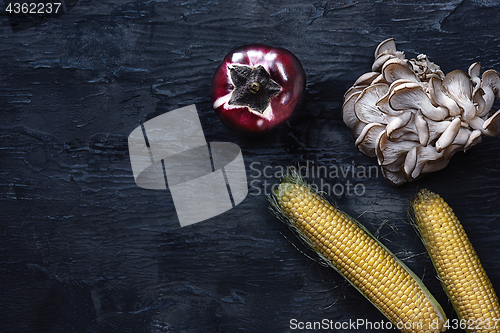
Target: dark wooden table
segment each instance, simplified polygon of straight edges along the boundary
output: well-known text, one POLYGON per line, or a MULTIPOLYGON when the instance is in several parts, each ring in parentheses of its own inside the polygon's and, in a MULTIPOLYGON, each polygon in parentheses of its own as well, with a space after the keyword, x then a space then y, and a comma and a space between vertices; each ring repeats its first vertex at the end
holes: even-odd
POLYGON ((341 119, 342 96, 359 75, 370 70, 376 45, 392 36, 409 59, 424 52, 447 73, 479 61, 484 69, 500 69, 500 4, 495 0, 343 1, 177 1, 84 0, 66 1, 67 13, 51 19, 12 20, 2 11, 0 22, 0 332, 294 332, 289 321, 313 322, 325 319, 341 323, 360 319, 376 323, 386 319, 336 273, 309 258, 307 249, 267 209, 266 189, 278 182, 281 168, 299 163, 309 166, 311 180, 335 186, 358 185, 358 195, 345 191, 333 196, 341 206, 353 213, 420 276, 451 318, 457 318, 434 273, 429 257, 406 216, 406 201, 421 187, 441 193, 460 218, 494 286, 500 291, 500 137, 488 138, 465 153, 457 153, 446 169, 401 187, 393 187, 378 173, 365 178, 355 175, 318 177, 311 172, 320 166, 343 169, 374 166, 376 161, 357 152, 351 132, 341 119), (141 189, 134 183, 126 137, 143 122, 174 109, 196 103, 207 141, 234 142, 242 148, 250 188, 248 197, 234 209, 196 225, 180 228, 170 192, 141 189), (300 58, 308 75, 307 91, 302 106, 290 121, 259 139, 243 137, 225 128, 212 111, 209 95, 211 76, 225 54, 235 47, 250 43, 262 43, 287 48, 300 58))

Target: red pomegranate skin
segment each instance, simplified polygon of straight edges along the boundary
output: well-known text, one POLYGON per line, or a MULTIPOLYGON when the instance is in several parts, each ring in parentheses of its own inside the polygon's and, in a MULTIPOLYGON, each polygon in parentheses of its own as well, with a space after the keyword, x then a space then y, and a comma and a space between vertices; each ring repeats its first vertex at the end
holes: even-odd
MULTIPOLYGON (((214 73, 211 84, 211 98, 215 112, 221 121, 229 128, 247 135, 260 135, 289 119, 303 95, 305 89, 306 77, 305 72, 298 58, 292 53, 285 49, 259 44, 251 44, 236 48, 227 54, 214 73), (265 96, 269 95, 267 107, 263 110, 257 111, 251 107, 253 95, 247 92, 246 100, 250 105, 243 103, 231 101, 237 88, 242 91, 247 88, 244 84, 240 86, 233 82, 235 67, 245 73, 259 69, 263 72, 261 66, 266 70, 270 77, 271 92, 266 95, 264 91, 264 83, 260 91, 265 96), (278 90, 274 82, 278 85, 278 90)), ((258 105, 266 104, 267 98, 259 98, 258 105)), ((237 82, 244 81, 245 77, 239 77, 237 82)), ((267 78, 262 78, 263 83, 267 78)))

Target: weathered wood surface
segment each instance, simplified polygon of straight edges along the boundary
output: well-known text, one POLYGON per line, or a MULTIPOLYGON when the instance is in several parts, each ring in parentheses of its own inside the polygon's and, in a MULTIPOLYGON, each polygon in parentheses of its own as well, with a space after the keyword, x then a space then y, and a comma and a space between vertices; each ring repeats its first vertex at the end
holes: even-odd
MULTIPOLYGON (((346 1, 176 1, 82 0, 66 14, 26 30, 14 31, 5 15, 0 16, 0 212, 0 332, 290 332, 290 320, 319 321, 325 318, 338 322, 361 319, 379 323, 384 318, 337 274, 304 256, 305 247, 267 211, 264 182, 277 183, 276 172, 282 167, 308 161, 314 166, 369 168, 376 162, 355 150, 350 131, 341 121, 340 112, 343 94, 359 75, 370 69, 375 45, 392 36, 409 58, 424 52, 446 72, 480 61, 483 67, 500 70, 500 4, 494 0, 346 1), (249 181, 254 181, 247 199, 229 212, 189 227, 180 228, 169 191, 142 190, 135 185, 128 156, 127 137, 138 124, 170 110, 196 102, 207 140, 236 142, 243 151, 249 181), (209 100, 210 79, 221 58, 233 48, 246 43, 264 43, 287 48, 300 58, 308 75, 307 94, 294 119, 260 139, 244 138, 226 129, 213 114, 209 100), (261 174, 266 166, 270 179, 261 174)), ((422 186, 442 194, 461 219, 495 287, 500 291, 500 204, 500 138, 488 138, 468 152, 455 155, 447 169, 396 189, 378 175, 367 178, 350 175, 323 179, 330 185, 363 184, 363 195, 342 195, 336 198, 344 208, 362 215, 361 221, 373 231, 379 229, 382 240, 421 277, 452 319, 456 317, 438 282, 424 248, 405 216, 406 201, 422 186)))

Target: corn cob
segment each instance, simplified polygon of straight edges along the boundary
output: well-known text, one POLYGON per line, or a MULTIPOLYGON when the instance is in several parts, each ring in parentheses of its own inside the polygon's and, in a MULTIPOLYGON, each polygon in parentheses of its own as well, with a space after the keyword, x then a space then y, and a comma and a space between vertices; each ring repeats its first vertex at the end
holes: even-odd
POLYGON ((401 332, 444 332, 443 324, 446 318, 441 307, 416 275, 399 260, 366 229, 355 220, 331 204, 307 185, 295 172, 285 177, 270 199, 272 211, 294 230, 310 247, 318 253, 323 262, 332 267, 344 277, 389 319, 401 332))
POLYGON ((467 332, 500 332, 500 309, 498 299, 488 278, 461 224, 447 203, 438 195, 423 188, 410 203, 410 213, 422 238, 445 291, 448 295, 454 307, 463 326, 467 332))

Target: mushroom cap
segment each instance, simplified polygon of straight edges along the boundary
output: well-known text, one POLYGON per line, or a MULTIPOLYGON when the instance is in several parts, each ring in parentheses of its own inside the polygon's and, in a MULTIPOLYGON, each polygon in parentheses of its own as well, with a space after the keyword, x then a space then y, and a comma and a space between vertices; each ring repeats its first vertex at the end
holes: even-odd
POLYGON ((460 115, 460 109, 457 103, 451 98, 443 92, 442 84, 442 80, 435 78, 431 78, 428 83, 427 89, 430 97, 433 104, 441 106, 447 108, 450 116, 454 117, 460 115))
POLYGON ((481 67, 480 63, 476 62, 472 64, 471 64, 468 69, 468 74, 471 80, 474 84, 474 88, 472 94, 473 97, 481 87, 481 83, 480 74, 481 67))
POLYGON ((379 71, 386 61, 396 58, 403 59, 405 58, 404 53, 396 50, 396 46, 394 38, 389 38, 384 41, 378 45, 375 51, 375 55, 374 56, 375 60, 372 66, 372 71, 379 71))
POLYGON ((372 65, 372 71, 376 71, 380 70, 385 63, 391 59, 393 59, 396 57, 392 54, 391 54, 386 53, 382 54, 377 57, 372 65))
POLYGON ((378 74, 380 75, 372 82, 372 84, 385 83, 387 84, 388 82, 384 79, 382 74, 378 74))
POLYGON ((389 51, 389 52, 393 53, 397 51, 396 43, 394 38, 388 38, 377 45, 374 56, 375 59, 380 55, 389 51))
POLYGON ((358 93, 358 94, 362 92, 367 86, 352 86, 345 92, 343 100, 344 100, 344 104, 351 96, 352 95, 358 93))
POLYGON ((481 67, 480 63, 476 62, 472 64, 471 64, 468 69, 468 74, 473 82, 476 82, 476 80, 477 79, 479 79, 477 82, 480 83, 481 82, 480 80, 479 76, 480 76, 481 67))
POLYGON ((361 91, 357 91, 357 92, 350 94, 349 98, 343 103, 342 112, 342 118, 345 124, 349 126, 352 130, 356 124, 359 120, 356 115, 355 112, 354 108, 355 102, 361 93, 361 91))
MULTIPOLYGON (((483 117, 488 113, 492 106, 486 104, 486 102, 484 98, 485 93, 483 89, 479 87, 478 89, 474 88, 473 97, 473 102, 476 107, 476 116, 483 117)), ((481 84, 480 82, 479 85, 481 84)))
POLYGON ((368 123, 376 123, 387 124, 389 116, 382 113, 380 111, 376 106, 376 102, 383 96, 388 92, 389 86, 382 83, 369 86, 360 94, 356 101, 354 106, 354 110, 358 119, 363 122, 368 123))
POLYGON ((464 151, 468 150, 469 148, 482 141, 482 140, 481 136, 482 132, 478 130, 473 130, 469 136, 469 137, 464 147, 464 151))
POLYGON ((424 166, 421 171, 421 172, 420 176, 431 172, 435 172, 445 168, 449 163, 450 159, 442 157, 433 161, 428 161, 424 166))
POLYGON ((371 84, 373 80, 377 78, 380 74, 381 73, 375 72, 367 72, 359 77, 355 82, 353 85, 354 86, 367 86, 371 84))
POLYGON ((389 103, 389 98, 391 94, 394 90, 396 88, 400 85, 407 83, 413 83, 415 82, 408 80, 400 79, 395 81, 390 84, 388 92, 377 101, 376 105, 379 109, 382 112, 389 115, 394 116, 398 116, 401 114, 405 112, 405 110, 396 110, 391 107, 389 103))
POLYGON ((396 58, 394 58, 385 62, 382 68, 382 74, 385 80, 389 83, 402 79, 414 82, 418 82, 418 79, 415 74, 404 60, 396 58))
POLYGON ((400 155, 405 154, 413 147, 420 144, 416 141, 390 141, 386 134, 384 130, 379 136, 375 148, 376 154, 378 161, 381 166, 387 165, 393 163, 400 155))
POLYGON ((500 97, 500 74, 499 72, 495 70, 490 69, 486 71, 485 71, 482 76, 482 82, 481 87, 483 88, 487 86, 491 87, 496 97, 500 97))
POLYGON ((430 144, 435 145, 436 140, 444 133, 451 124, 451 120, 435 121, 432 120, 424 117, 429 129, 429 142, 430 144))
POLYGON ((381 124, 372 123, 365 126, 356 140, 355 144, 358 149, 364 154, 370 157, 376 157, 376 151, 375 153, 377 139, 380 134, 385 131, 385 126, 381 124))
POLYGON ((489 136, 495 136, 499 134, 500 130, 500 110, 498 110, 490 117, 484 122, 483 127, 485 130, 484 134, 488 135, 489 136))
POLYGON ((399 186, 403 184, 407 181, 406 176, 404 172, 401 168, 400 165, 405 162, 404 161, 405 156, 401 155, 393 164, 384 166, 381 167, 382 174, 386 179, 388 181, 393 185, 395 186, 399 186))
POLYGON ((396 110, 419 110, 427 117, 432 120, 436 120, 437 121, 445 119, 448 115, 448 109, 441 107, 435 107, 423 89, 422 86, 416 83, 407 83, 400 85, 394 89, 389 97, 389 103, 392 108, 396 110))

